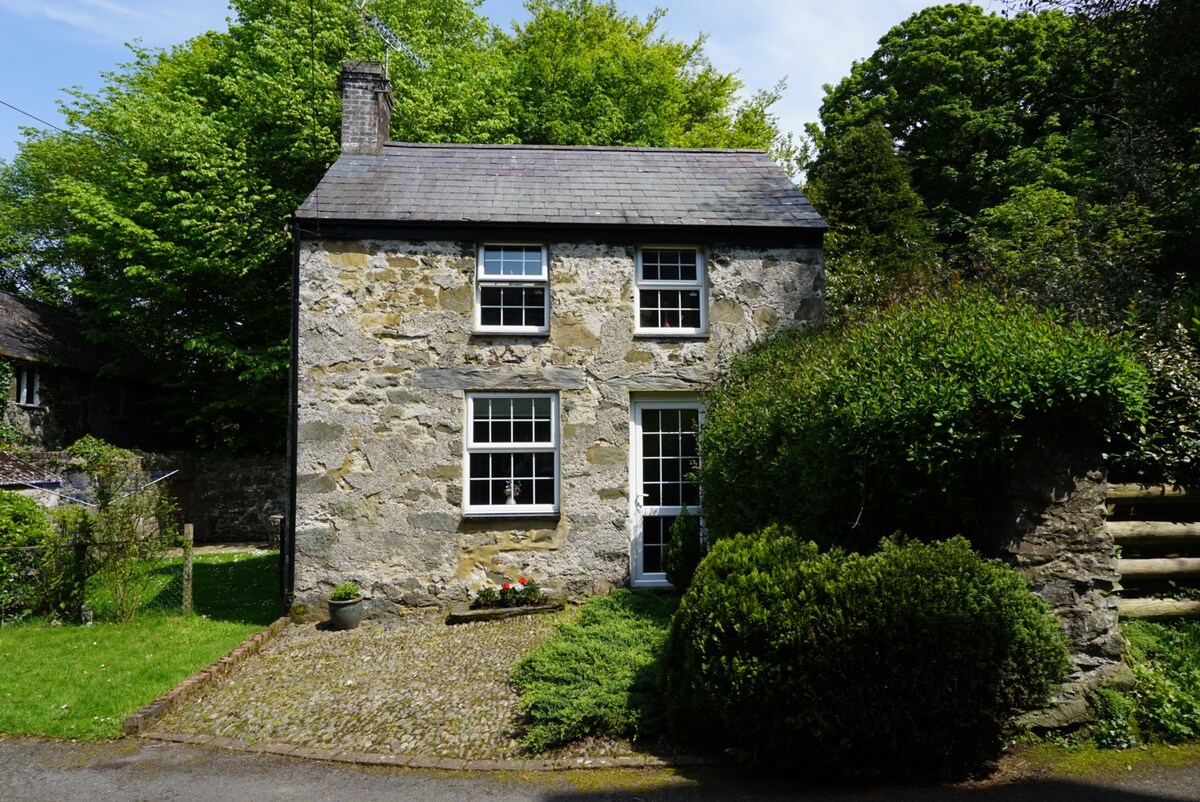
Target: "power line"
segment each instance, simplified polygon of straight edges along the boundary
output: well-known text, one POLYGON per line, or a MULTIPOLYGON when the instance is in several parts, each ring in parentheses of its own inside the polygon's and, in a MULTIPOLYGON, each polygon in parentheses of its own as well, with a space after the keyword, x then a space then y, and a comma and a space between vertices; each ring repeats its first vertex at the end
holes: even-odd
POLYGON ((0 100, 0 104, 9 108, 59 132, 66 133, 71 133, 56 125, 40 118, 33 114, 15 106, 5 101, 0 100))

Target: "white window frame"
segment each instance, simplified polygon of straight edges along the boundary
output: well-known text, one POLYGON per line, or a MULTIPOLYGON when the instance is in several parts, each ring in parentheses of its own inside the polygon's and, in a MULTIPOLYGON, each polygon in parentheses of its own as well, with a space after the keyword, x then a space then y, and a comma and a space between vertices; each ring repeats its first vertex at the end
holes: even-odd
POLYGON ((29 366, 17 366, 14 371, 15 403, 19 406, 29 408, 41 408, 40 387, 40 374, 36 368, 29 366))
POLYGON ((644 503, 643 488, 642 413, 647 410, 696 410, 698 414, 698 426, 703 427, 706 410, 704 398, 688 393, 638 394, 631 399, 629 429, 630 444, 629 457, 630 498, 629 517, 630 565, 631 586, 637 588, 673 588, 665 573, 644 571, 643 558, 644 518, 648 515, 654 517, 675 514, 682 510, 700 516, 703 538, 703 496, 699 496, 699 504, 662 505, 649 507, 644 503))
POLYGON ((464 514, 468 516, 495 517, 522 517, 555 516, 559 514, 561 489, 560 462, 560 426, 559 397, 557 393, 489 392, 467 392, 465 396, 465 445, 463 463, 463 495, 464 514), (471 503, 471 456, 477 454, 489 454, 508 453, 518 454, 548 453, 553 455, 553 479, 554 485, 553 502, 549 504, 495 504, 477 505, 471 503), (474 400, 483 398, 508 399, 548 399, 550 403, 550 440, 543 442, 519 443, 476 443, 474 435, 474 400))
POLYGON ((639 245, 636 252, 634 306, 635 334, 662 337, 687 337, 702 336, 708 334, 708 306, 707 261, 704 249, 698 246, 657 244, 639 245), (692 289, 700 291, 699 327, 646 327, 642 325, 642 290, 671 290, 686 291, 692 289), (690 251, 694 253, 696 262, 696 280, 648 280, 644 278, 643 260, 645 252, 662 250, 679 251, 690 251))
POLYGON ((548 249, 544 243, 519 242, 485 242, 478 246, 476 262, 474 320, 474 332, 490 334, 547 334, 550 329, 550 289, 548 275, 548 249), (544 291, 543 325, 539 326, 483 325, 482 320, 482 295, 484 287, 542 287, 544 291), (501 276, 485 275, 485 254, 490 249, 503 247, 524 248, 539 248, 541 253, 541 271, 539 276, 501 276))

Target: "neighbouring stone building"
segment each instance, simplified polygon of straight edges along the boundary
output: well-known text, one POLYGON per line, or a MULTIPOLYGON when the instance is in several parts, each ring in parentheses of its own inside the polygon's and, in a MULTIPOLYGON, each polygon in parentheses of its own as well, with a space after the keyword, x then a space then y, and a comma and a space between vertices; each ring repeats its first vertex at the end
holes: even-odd
POLYGON ((56 472, 57 453, 87 434, 121 447, 150 452, 148 466, 157 473, 175 472, 168 485, 180 506, 184 521, 194 523, 197 542, 264 540, 279 537, 277 519, 285 513, 289 486, 287 464, 281 455, 219 457, 178 450, 184 440, 158 421, 164 393, 153 385, 130 376, 102 372, 107 354, 83 336, 79 321, 71 311, 0 291, 0 358, 12 366, 11 385, 0 409, 0 417, 17 428, 22 460, 0 450, 0 488, 22 490, 49 504, 57 503, 56 491, 63 480, 56 472))
POLYGON ((153 448, 170 445, 169 434, 155 427, 141 405, 155 397, 151 385, 128 376, 100 375, 105 355, 82 335, 78 320, 70 311, 0 291, 0 358, 9 362, 14 371, 2 411, 4 418, 21 432, 21 445, 36 450, 49 451, 65 447, 87 433, 124 447, 153 448))
POLYGON ((336 583, 353 579, 363 586, 375 611, 454 601, 483 584, 529 576, 573 594, 602 591, 615 585, 665 586, 661 551, 672 519, 701 500, 686 475, 695 459, 705 389, 736 352, 779 329, 816 324, 823 318, 822 220, 785 174, 760 151, 486 145, 421 145, 384 142, 392 100, 379 65, 347 62, 343 69, 343 154, 296 213, 295 493, 292 556, 296 600, 312 602, 336 583))

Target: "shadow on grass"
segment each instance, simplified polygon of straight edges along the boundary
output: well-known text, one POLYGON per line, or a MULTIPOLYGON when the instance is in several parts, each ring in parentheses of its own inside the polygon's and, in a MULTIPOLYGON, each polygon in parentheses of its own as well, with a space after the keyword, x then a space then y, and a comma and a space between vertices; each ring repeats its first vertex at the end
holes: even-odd
MULTIPOLYGON (((215 620, 266 626, 283 614, 278 585, 278 553, 271 552, 264 554, 223 555, 218 559, 198 558, 193 564, 193 613, 215 620)), ((156 574, 165 582, 143 606, 148 609, 178 610, 183 588, 181 561, 174 560, 156 569, 156 574)))

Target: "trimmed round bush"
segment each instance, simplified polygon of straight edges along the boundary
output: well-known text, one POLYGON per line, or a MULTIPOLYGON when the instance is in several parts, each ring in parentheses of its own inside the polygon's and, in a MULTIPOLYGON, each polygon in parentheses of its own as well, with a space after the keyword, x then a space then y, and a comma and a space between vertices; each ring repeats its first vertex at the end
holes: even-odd
POLYGON ((34 501, 15 493, 0 490, 0 615, 7 617, 33 611, 39 604, 39 587, 35 580, 42 554, 40 549, 52 532, 46 511, 34 501))
POLYGON ((677 737, 701 739, 711 747, 734 748, 756 763, 787 769, 812 768, 825 773, 931 777, 963 776, 997 758, 1008 726, 1017 712, 1042 705, 1065 678, 1069 664, 1060 625, 1011 568, 996 560, 983 559, 962 537, 936 543, 886 543, 872 556, 823 551, 784 528, 773 526, 756 535, 741 535, 719 541, 700 565, 673 621, 667 656, 668 716, 677 737))
POLYGON ((1148 378, 1124 343, 1057 319, 1053 314, 1020 304, 1002 304, 987 295, 969 294, 958 297, 917 301, 906 307, 889 309, 853 327, 786 333, 739 357, 707 401, 699 474, 710 541, 777 522, 795 527, 821 544, 870 552, 879 540, 900 530, 930 540, 971 532, 985 552, 996 518, 997 491, 1021 448, 1053 441, 1100 448, 1118 431, 1133 429, 1145 414, 1148 378))

